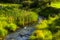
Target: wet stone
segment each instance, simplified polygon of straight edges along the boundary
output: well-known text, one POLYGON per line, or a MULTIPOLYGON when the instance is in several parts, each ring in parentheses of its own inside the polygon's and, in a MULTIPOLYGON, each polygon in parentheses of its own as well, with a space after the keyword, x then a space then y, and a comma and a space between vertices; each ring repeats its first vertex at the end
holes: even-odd
POLYGON ((6 40, 27 40, 32 32, 34 28, 32 27, 26 27, 26 29, 24 29, 24 28, 19 31, 19 30, 16 32, 8 35, 5 39, 6 40))

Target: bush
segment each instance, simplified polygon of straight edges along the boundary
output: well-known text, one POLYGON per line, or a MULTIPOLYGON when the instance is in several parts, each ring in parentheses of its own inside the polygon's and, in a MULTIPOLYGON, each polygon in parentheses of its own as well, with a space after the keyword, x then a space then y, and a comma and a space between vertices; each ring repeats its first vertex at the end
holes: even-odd
POLYGON ((9 16, 7 20, 8 23, 15 23, 15 18, 13 16, 9 16))
POLYGON ((59 21, 60 19, 58 15, 55 15, 55 17, 48 17, 48 19, 46 21, 45 19, 41 21, 41 23, 36 25, 35 28, 38 29, 48 29, 53 33, 57 32, 60 27, 60 23, 59 25, 60 22, 59 21))
POLYGON ((9 23, 11 24, 8 24, 5 28, 11 31, 16 31, 17 27, 17 25, 13 23, 9 23))
POLYGON ((29 40, 35 40, 37 38, 34 36, 30 36, 29 40))
POLYGON ((13 18, 8 17, 4 15, 0 15, 0 37, 5 37, 10 31, 9 30, 11 30, 11 31, 16 31, 17 28, 17 25, 15 23, 13 23, 14 20, 13 20, 13 18), (8 31, 7 29, 9 29, 8 31), (6 29, 6 28, 8 28, 6 29))
POLYGON ((59 40, 59 36, 58 35, 59 35, 59 32, 58 32, 59 28, 60 28, 60 24, 59 23, 60 23, 60 14, 59 15, 55 15, 54 17, 48 17, 48 19, 45 19, 41 21, 41 23, 40 24, 38 24, 34 27, 39 30, 36 30, 32 33, 32 35, 30 36, 29 40, 52 40, 52 38, 53 38, 53 40, 59 40), (55 35, 52 37, 52 34, 55 34, 55 35), (57 31, 58 33, 56 33, 57 31), (45 28, 46 28, 46 29, 45 28), (48 29, 48 30, 47 30, 48 29), (56 34, 55 33, 56 33, 56 34))
POLYGON ((60 26, 59 27, 59 22, 58 22, 60 18, 59 17, 57 14, 54 18, 50 17, 49 16, 48 25, 49 25, 48 29, 53 33, 57 32, 60 26))
POLYGON ((31 36, 30 36, 29 40, 52 40, 52 33, 50 31, 46 30, 35 30, 31 36))
MULTIPOLYGON (((0 15, 3 15, 3 13, 6 18, 8 23, 16 23, 18 25, 26 25, 30 23, 36 22, 38 20, 38 16, 35 12, 29 11, 18 9, 19 8, 18 4, 10 4, 12 5, 6 4, 1 4, 2 8, 0 8, 0 15), (15 5, 16 5, 16 6, 15 7, 15 5)), ((3 20, 3 19, 2 18, 2 20, 3 20)))
POLYGON ((18 24, 19 26, 22 25, 26 25, 34 23, 38 21, 38 16, 35 12, 29 11, 18 9, 19 7, 17 3, 17 5, 15 4, 0 4, 0 8, 1 6, 0 11, 0 28, 2 28, 6 30, 7 30, 8 33, 10 33, 10 31, 16 31, 18 24))
POLYGON ((53 35, 53 40, 60 40, 60 30, 53 35))
POLYGON ((3 27, 7 26, 8 23, 5 21, 0 21, 0 28, 5 28, 3 27))
POLYGON ((22 11, 18 14, 16 15, 18 15, 17 24, 19 25, 23 25, 35 22, 39 21, 38 20, 38 15, 36 13, 29 11, 24 10, 22 11))
MULTIPOLYGON (((41 22, 34 27, 37 29, 48 29, 49 27, 50 26, 53 24, 55 20, 59 19, 60 18, 56 15, 55 17, 50 17, 47 19, 41 20, 41 22), (51 24, 51 25, 50 25, 50 24, 51 24)), ((52 28, 53 27, 51 27, 51 28, 52 28)))
POLYGON ((47 29, 48 27, 47 21, 48 22, 47 20, 42 20, 39 25, 38 23, 35 27, 37 29, 47 29))
POLYGON ((7 21, 8 17, 7 17, 3 14, 1 15, 0 16, 0 21, 7 21))
POLYGON ((7 30, 6 30, 2 28, 0 28, 0 37, 4 37, 8 34, 7 30))

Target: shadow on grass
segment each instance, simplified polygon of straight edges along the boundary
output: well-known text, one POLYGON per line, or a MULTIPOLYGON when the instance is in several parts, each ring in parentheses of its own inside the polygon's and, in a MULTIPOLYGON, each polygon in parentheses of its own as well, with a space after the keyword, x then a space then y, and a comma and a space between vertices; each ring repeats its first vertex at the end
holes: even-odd
POLYGON ((39 15, 44 17, 47 18, 48 18, 49 14, 52 18, 53 17, 58 14, 60 13, 60 7, 59 9, 52 7, 48 7, 44 9, 38 13, 39 15))

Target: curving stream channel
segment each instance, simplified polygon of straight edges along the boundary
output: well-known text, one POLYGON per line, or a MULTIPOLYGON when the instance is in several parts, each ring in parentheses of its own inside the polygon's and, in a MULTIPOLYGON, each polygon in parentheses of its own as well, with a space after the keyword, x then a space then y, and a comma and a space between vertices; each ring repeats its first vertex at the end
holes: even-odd
MULTIPOLYGON (((12 33, 6 36, 5 39, 6 40, 28 40, 29 37, 35 29, 32 27, 36 25, 30 25, 32 26, 27 26, 23 28, 18 30, 14 33, 12 33)), ((38 24, 40 22, 41 18, 39 16, 38 24)))

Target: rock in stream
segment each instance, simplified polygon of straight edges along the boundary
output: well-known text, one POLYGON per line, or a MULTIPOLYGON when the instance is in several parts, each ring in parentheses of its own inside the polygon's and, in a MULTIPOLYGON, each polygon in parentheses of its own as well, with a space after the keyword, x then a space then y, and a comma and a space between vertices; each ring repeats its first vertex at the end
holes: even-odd
POLYGON ((7 36, 6 36, 5 40, 28 40, 29 36, 30 36, 34 29, 33 27, 26 27, 26 30, 25 28, 18 30, 14 33, 12 33, 7 36))

